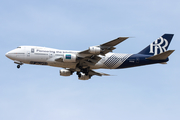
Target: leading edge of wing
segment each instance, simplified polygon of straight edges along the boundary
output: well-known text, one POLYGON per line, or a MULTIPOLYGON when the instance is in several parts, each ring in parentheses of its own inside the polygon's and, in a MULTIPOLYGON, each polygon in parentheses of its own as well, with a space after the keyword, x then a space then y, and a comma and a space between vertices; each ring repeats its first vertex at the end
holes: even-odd
MULTIPOLYGON (((108 48, 110 48, 117 45, 118 44, 129 38, 130 37, 118 37, 120 38, 115 39, 100 45, 99 46, 105 49, 108 48)), ((89 50, 85 50, 78 53, 79 54, 92 54, 88 52, 90 51, 89 50)), ((114 49, 116 48, 112 48, 112 50, 114 49)))
POLYGON ((119 37, 119 38, 112 40, 106 43, 99 45, 102 46, 115 46, 120 43, 129 38, 130 37, 119 37))

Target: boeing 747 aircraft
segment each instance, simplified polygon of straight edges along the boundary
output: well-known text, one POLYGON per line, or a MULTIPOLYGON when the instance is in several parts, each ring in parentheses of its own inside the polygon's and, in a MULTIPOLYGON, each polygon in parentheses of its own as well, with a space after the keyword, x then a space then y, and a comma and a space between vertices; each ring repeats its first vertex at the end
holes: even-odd
POLYGON ((168 56, 172 54, 174 50, 167 50, 171 41, 173 37, 173 34, 165 34, 159 38, 137 54, 131 54, 113 53, 109 53, 114 50, 116 45, 122 42, 127 39, 129 38, 127 37, 120 37, 118 38, 98 46, 93 46, 89 47, 89 49, 83 51, 79 51, 61 50, 44 47, 32 46, 20 46, 15 49, 10 51, 6 53, 6 57, 7 57, 12 60, 17 64, 17 68, 21 68, 19 67, 24 64, 43 65, 46 65, 56 67, 60 67, 64 68, 60 70, 60 75, 63 76, 71 76, 75 71, 77 75, 80 80, 86 80, 90 79, 93 75, 102 76, 109 76, 109 74, 95 72, 93 69, 119 69, 139 66, 159 63, 164 64, 169 60, 168 56))

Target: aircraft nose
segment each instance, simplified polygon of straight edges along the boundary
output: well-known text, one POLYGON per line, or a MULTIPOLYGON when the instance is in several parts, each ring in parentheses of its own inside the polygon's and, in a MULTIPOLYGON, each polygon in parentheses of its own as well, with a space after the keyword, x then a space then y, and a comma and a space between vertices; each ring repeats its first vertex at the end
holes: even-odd
POLYGON ((14 57, 13 56, 12 51, 14 50, 7 52, 5 55, 6 57, 10 59, 14 57))
POLYGON ((5 55, 5 56, 9 58, 9 53, 8 51, 5 55))

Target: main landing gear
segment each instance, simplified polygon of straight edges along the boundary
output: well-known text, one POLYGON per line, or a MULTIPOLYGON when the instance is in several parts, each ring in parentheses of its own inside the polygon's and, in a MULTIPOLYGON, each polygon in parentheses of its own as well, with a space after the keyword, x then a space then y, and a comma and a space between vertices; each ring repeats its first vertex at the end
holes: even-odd
POLYGON ((76 67, 77 69, 77 73, 76 73, 80 79, 82 76, 82 75, 85 76, 89 76, 90 68, 91 67, 84 67, 79 64, 78 63, 76 67))
POLYGON ((86 76, 89 75, 90 68, 88 67, 89 68, 84 68, 84 69, 80 67, 80 71, 76 73, 78 76, 79 77, 81 77, 81 72, 85 74, 86 76))
POLYGON ((81 76, 81 73, 79 72, 76 73, 80 79, 81 76))
POLYGON ((90 68, 88 67, 86 68, 80 68, 80 71, 86 75, 88 75, 90 70, 90 68))

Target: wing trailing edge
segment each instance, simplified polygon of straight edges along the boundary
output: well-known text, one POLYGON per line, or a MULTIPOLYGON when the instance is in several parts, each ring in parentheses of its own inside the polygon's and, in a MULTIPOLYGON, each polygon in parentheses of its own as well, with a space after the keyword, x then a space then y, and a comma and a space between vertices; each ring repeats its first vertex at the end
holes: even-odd
POLYGON ((96 72, 97 71, 90 70, 89 73, 89 75, 93 75, 102 76, 111 76, 109 74, 96 72))

